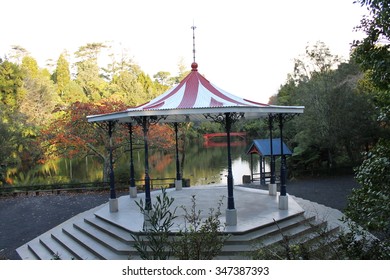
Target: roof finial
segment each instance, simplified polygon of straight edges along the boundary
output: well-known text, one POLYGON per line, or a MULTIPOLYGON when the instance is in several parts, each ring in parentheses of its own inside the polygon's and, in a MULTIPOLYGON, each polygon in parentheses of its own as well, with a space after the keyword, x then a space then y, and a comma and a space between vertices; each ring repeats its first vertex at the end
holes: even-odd
POLYGON ((191 28, 193 31, 193 62, 197 61, 195 59, 195 32, 196 26, 195 26, 193 21, 193 26, 191 28))
POLYGON ((191 66, 192 70, 193 71, 197 71, 197 66, 198 66, 196 62, 195 55, 196 54, 195 47, 195 31, 196 27, 193 21, 193 26, 191 28, 193 31, 193 62, 191 66))

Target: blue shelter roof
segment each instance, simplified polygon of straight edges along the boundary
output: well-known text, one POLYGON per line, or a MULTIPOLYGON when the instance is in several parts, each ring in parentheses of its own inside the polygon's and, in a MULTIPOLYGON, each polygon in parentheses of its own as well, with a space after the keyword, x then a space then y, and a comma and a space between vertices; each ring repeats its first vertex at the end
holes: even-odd
MULTIPOLYGON (((247 154, 256 153, 260 155, 261 156, 271 156, 270 139, 255 139, 248 149, 247 154)), ((277 156, 281 155, 281 139, 279 138, 275 138, 272 140, 273 150, 273 156, 277 156)), ((284 155, 291 155, 292 153, 291 151, 283 141, 283 151, 284 155)))

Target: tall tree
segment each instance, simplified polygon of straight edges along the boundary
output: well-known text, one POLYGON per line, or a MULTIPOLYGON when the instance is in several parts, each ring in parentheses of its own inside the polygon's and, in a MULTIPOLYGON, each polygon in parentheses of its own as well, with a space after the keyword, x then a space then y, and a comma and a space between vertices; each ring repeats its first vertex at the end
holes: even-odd
POLYGON ((7 111, 12 112, 18 109, 20 101, 23 99, 25 93, 23 89, 22 90, 23 81, 25 74, 21 70, 19 66, 6 60, 0 64, 0 104, 6 105, 7 111))
POLYGON ((65 99, 65 90, 69 84, 71 80, 69 64, 65 57, 66 56, 62 53, 58 59, 56 69, 54 75, 54 82, 56 83, 57 87, 57 92, 59 96, 63 99, 65 99))
POLYGON ((378 122, 383 130, 383 138, 365 155, 366 159, 358 169, 356 177, 361 185, 360 189, 354 190, 349 199, 349 203, 346 210, 346 215, 367 229, 374 231, 387 242, 390 243, 390 206, 389 202, 390 194, 390 149, 390 75, 390 0, 356 0, 362 6, 366 6, 371 14, 361 20, 361 24, 358 28, 366 33, 366 37, 362 40, 355 41, 353 45, 353 55, 362 68, 367 71, 375 90, 374 94, 375 102, 379 112, 378 122))
POLYGON ((17 45, 13 45, 12 47, 11 45, 11 51, 9 56, 11 60, 11 62, 13 62, 16 64, 20 65, 24 56, 27 56, 29 53, 26 49, 21 46, 17 45))
POLYGON ((364 76, 352 59, 349 63, 341 63, 337 56, 333 57, 326 46, 322 43, 312 48, 306 48, 306 56, 296 60, 294 74, 290 75, 288 81, 283 85, 274 99, 277 104, 284 105, 305 105, 305 114, 295 119, 286 126, 286 139, 290 140, 293 148, 295 145, 293 161, 300 169, 319 169, 326 166, 330 168, 342 164, 353 165, 360 160, 360 154, 364 147, 373 142, 377 136, 377 127, 374 121, 374 106, 370 96, 364 92, 364 88, 360 86, 358 81, 364 76))
MULTIPOLYGON (((48 155, 72 158, 77 156, 82 157, 86 155, 94 155, 101 159, 103 164, 103 177, 106 182, 109 177, 109 150, 110 144, 108 134, 108 130, 104 123, 100 124, 94 124, 88 123, 86 116, 108 113, 127 109, 127 105, 121 101, 105 100, 101 100, 96 103, 86 103, 76 102, 61 112, 61 117, 48 128, 43 131, 43 140, 44 144, 47 148, 48 155)), ((149 137, 151 147, 157 147, 163 150, 173 148, 173 137, 166 137, 173 134, 172 129, 167 126, 157 126, 150 130, 149 137)), ((123 148, 127 145, 128 133, 128 128, 117 123, 113 136, 113 149, 115 154, 114 159, 118 159, 123 153, 123 148)), ((142 139, 140 129, 136 127, 135 134, 138 139, 142 139)))
POLYGON ((82 87, 85 94, 90 101, 97 101, 108 96, 107 88, 108 84, 100 75, 100 70, 98 62, 98 57, 102 49, 107 47, 102 43, 88 43, 88 44, 79 48, 75 53, 76 58, 80 61, 76 62, 77 70, 77 75, 76 82, 82 87))
POLYGON ((30 56, 24 56, 22 60, 22 62, 21 66, 22 70, 26 71, 29 77, 34 78, 36 78, 39 74, 39 69, 37 61, 32 57, 30 56))
POLYGON ((294 60, 294 71, 291 77, 296 83, 309 80, 313 75, 320 74, 324 74, 329 72, 337 67, 341 62, 340 57, 332 54, 328 46, 322 41, 318 41, 316 44, 307 46, 304 55, 294 60))
POLYGON ((19 103, 20 104, 19 108, 22 113, 27 116, 29 123, 38 127, 46 125, 51 121, 53 117, 52 112, 60 100, 55 90, 54 85, 49 76, 45 74, 45 72, 40 70, 35 59, 29 56, 24 56, 22 63, 22 68, 26 74, 23 81, 23 88, 25 92, 24 96, 19 103))

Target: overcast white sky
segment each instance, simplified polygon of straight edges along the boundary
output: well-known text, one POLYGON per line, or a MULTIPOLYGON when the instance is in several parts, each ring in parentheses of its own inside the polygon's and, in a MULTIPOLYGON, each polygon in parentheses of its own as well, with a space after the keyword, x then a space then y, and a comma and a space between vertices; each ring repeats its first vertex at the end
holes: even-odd
POLYGON ((196 59, 199 65, 199 72, 217 86, 233 94, 259 102, 267 102, 269 97, 276 93, 293 69, 293 59, 304 53, 306 45, 320 40, 330 47, 333 54, 348 58, 351 42, 363 36, 353 31, 353 27, 359 24, 361 17, 367 11, 351 0, 290 0, 268 1, 244 0, 63 0, 13 0, 1 2, 0 31, 0 56, 2 57, 9 52, 11 45, 19 45, 27 49, 43 68, 47 59, 57 60, 61 52, 66 48, 71 54, 79 47, 88 43, 109 41, 128 49, 135 62, 141 66, 142 70, 152 76, 159 71, 168 71, 173 75, 177 75, 179 59, 183 58, 189 70, 192 59, 192 26, 194 20, 196 28, 196 59))

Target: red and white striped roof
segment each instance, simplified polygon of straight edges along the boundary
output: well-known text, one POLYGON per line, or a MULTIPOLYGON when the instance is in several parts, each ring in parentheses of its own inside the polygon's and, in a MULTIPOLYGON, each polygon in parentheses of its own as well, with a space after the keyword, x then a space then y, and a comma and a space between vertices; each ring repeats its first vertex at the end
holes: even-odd
POLYGON ((267 115, 277 113, 292 114, 303 113, 304 106, 279 106, 260 103, 248 100, 229 93, 211 84, 208 80, 198 73, 198 65, 194 61, 191 66, 192 70, 178 85, 170 89, 161 95, 146 103, 137 107, 130 108, 124 111, 107 114, 91 116, 87 117, 89 122, 96 122, 116 120, 123 122, 134 122, 137 117, 158 117, 160 122, 184 122, 193 121, 197 122, 210 121, 211 114, 215 116, 227 113, 240 113, 247 119, 254 119, 269 116, 267 115))
POLYGON ((170 89, 161 95, 152 100, 136 108, 139 110, 153 110, 180 109, 203 108, 225 107, 250 106, 268 107, 270 105, 255 102, 233 95, 217 87, 211 83, 199 73, 197 69, 198 65, 194 62, 191 66, 192 70, 178 85, 170 89))

